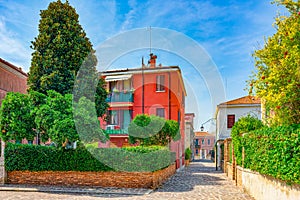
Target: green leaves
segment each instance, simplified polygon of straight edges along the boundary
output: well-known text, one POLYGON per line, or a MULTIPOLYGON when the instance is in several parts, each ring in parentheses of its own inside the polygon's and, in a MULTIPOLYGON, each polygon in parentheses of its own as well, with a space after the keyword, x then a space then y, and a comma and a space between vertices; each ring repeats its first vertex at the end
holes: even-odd
POLYGON ((300 45, 300 37, 299 33, 300 25, 300 18, 299 14, 300 2, 297 2, 290 0, 281 1, 281 0, 274 1, 279 5, 284 5, 291 13, 287 16, 280 16, 276 18, 275 24, 277 31, 273 36, 268 38, 263 48, 255 51, 254 55, 255 61, 256 71, 248 82, 249 84, 249 93, 255 93, 265 101, 270 124, 277 124, 282 125, 287 124, 300 123, 300 64, 300 53, 299 49, 300 45))
POLYGON ((7 171, 19 170, 40 171, 50 170, 55 171, 112 171, 116 170, 121 171, 155 171, 166 167, 175 162, 175 154, 166 148, 158 146, 144 147, 139 146, 137 147, 115 148, 106 148, 104 149, 92 148, 88 150, 84 148, 80 148, 67 150, 63 149, 59 149, 52 147, 33 145, 25 145, 8 143, 5 149, 5 166, 7 171), (108 163, 110 167, 109 167, 104 163, 108 163))
POLYGON ((70 94, 63 95, 57 92, 50 90, 46 99, 44 104, 40 105, 39 109, 36 110, 35 122, 38 130, 46 141, 49 138, 59 146, 57 147, 62 147, 65 142, 74 142, 80 138, 76 131, 74 122, 73 118, 72 95, 70 94))
POLYGON ((185 151, 185 160, 190 160, 191 156, 192 156, 192 152, 190 148, 186 148, 185 151))
MULTIPOLYGON (((240 144, 245 150, 245 154, 244 167, 258 172, 264 174, 280 179, 289 183, 295 183, 300 184, 300 177, 299 173, 300 169, 300 124, 295 124, 289 126, 267 127, 260 129, 254 130, 244 135, 244 137, 240 139, 241 143, 240 144)), ((235 149, 236 156, 241 153, 241 149, 235 149)))
MULTIPOLYGON (((54 90, 62 94, 72 93, 75 77, 84 60, 88 55, 90 53, 94 53, 91 42, 90 42, 79 23, 79 17, 74 8, 70 6, 68 2, 64 3, 59 1, 50 3, 47 9, 41 11, 40 15, 41 17, 39 25, 39 34, 32 43, 32 48, 34 51, 32 55, 31 65, 28 79, 28 83, 30 90, 34 90, 46 94, 48 90, 54 90)), ((94 63, 93 67, 95 68, 96 64, 94 63)))
POLYGON ((133 144, 139 141, 141 145, 160 145, 164 146, 168 144, 172 139, 176 139, 180 138, 179 126, 177 122, 173 120, 166 120, 163 118, 156 116, 152 115, 150 116, 143 114, 136 116, 129 125, 128 129, 129 135, 129 141, 133 144))
POLYGON ((46 170, 59 171, 111 171, 112 169, 102 163, 91 155, 89 151, 84 148, 79 148, 72 150, 58 149, 54 147, 41 146, 37 145, 28 145, 16 144, 8 143, 5 149, 5 166, 7 171, 19 170, 42 171, 46 170))
POLYGON ((28 95, 17 93, 9 92, 6 96, 2 103, 0 114, 0 131, 1 129, 0 135, 3 140, 6 141, 10 139, 15 140, 20 140, 24 138, 28 140, 33 140, 36 134, 32 128, 34 127, 34 120, 33 113, 34 107, 28 95))
POLYGON ((100 127, 100 123, 97 117, 96 113, 95 104, 85 97, 81 97, 78 103, 74 102, 73 103, 74 115, 74 119, 76 127, 77 132, 78 130, 79 136, 81 141, 85 143, 90 143, 98 141, 100 141, 104 143, 106 142, 108 138, 100 127))
POLYGON ((260 120, 249 115, 245 117, 242 117, 236 122, 232 128, 231 135, 234 147, 234 152, 236 157, 236 161, 238 165, 242 165, 242 154, 243 138, 243 134, 246 133, 251 132, 249 131, 260 129, 264 127, 261 121, 260 120))

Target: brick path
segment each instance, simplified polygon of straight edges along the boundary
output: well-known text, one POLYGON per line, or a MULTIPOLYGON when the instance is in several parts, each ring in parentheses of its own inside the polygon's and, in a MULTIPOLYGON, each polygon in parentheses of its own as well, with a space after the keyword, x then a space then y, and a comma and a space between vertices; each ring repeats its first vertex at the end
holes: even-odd
MULTIPOLYGON (((156 200, 161 199, 191 199, 199 200, 203 199, 208 200, 254 200, 250 196, 242 192, 242 190, 235 186, 232 181, 229 181, 223 173, 215 171, 214 163, 202 161, 203 162, 193 162, 185 169, 177 173, 172 177, 162 186, 149 194, 149 190, 126 189, 112 190, 104 189, 106 190, 84 189, 86 190, 75 188, 44 188, 43 192, 30 192, 30 190, 26 192, 24 190, 18 191, 2 191, 0 186, 0 199, 23 199, 27 200, 42 199, 48 200, 61 199, 76 199, 80 200, 95 199, 120 199, 125 200, 134 199, 139 200, 152 199, 156 200), (62 189, 69 192, 65 193, 60 192, 62 189)), ((11 188, 16 190, 16 187, 11 188)))

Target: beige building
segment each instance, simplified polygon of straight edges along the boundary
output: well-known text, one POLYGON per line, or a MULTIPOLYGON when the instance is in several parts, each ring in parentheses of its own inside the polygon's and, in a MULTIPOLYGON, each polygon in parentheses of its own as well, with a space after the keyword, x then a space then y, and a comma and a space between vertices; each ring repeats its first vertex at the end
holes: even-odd
MULTIPOLYGON (((185 122, 185 149, 190 148, 193 153, 194 147, 193 143, 194 135, 194 120, 195 114, 193 113, 186 113, 184 118, 185 122)), ((192 158, 193 160, 193 156, 192 154, 192 158)))

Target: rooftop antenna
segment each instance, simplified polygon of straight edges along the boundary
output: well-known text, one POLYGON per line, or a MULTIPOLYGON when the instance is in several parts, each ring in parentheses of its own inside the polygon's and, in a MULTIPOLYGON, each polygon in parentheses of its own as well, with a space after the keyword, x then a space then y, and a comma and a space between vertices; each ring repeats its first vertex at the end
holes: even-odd
POLYGON ((142 57, 142 68, 146 67, 145 66, 144 61, 144 57, 142 57))
POLYGON ((152 37, 151 32, 151 26, 149 27, 150 37, 150 42, 149 40, 150 44, 150 55, 152 52, 151 46, 152 40, 151 42, 152 37))

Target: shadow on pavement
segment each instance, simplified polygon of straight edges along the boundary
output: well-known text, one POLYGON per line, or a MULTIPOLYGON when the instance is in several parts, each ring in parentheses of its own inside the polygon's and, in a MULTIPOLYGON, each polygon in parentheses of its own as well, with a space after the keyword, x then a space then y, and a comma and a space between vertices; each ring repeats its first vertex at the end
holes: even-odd
POLYGON ((196 160, 192 162, 191 163, 191 164, 183 170, 177 173, 172 177, 163 185, 154 192, 185 192, 193 190, 195 186, 200 185, 208 186, 217 185, 221 185, 220 181, 223 181, 227 179, 221 177, 217 175, 223 173, 220 171, 216 171, 215 169, 214 163, 210 160, 196 160))

